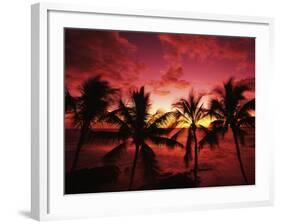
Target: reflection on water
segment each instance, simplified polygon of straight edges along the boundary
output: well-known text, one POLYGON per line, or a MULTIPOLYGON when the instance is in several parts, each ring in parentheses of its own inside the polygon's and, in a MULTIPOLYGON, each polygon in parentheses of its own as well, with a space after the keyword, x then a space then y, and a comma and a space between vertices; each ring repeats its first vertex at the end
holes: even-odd
MULTIPOLYGON (((199 168, 200 186, 202 187, 213 186, 223 186, 240 185, 244 184, 238 161, 236 156, 234 144, 231 133, 227 133, 221 141, 219 146, 212 150, 207 146, 200 151, 199 158, 199 168)), ((151 145, 157 156, 157 159, 162 173, 180 173, 186 171, 191 171, 193 165, 192 161, 187 169, 183 161, 184 149, 176 148, 172 150, 164 147, 159 147, 151 145)), ((85 144, 81 152, 78 164, 78 169, 85 168, 90 168, 103 166, 102 157, 115 146, 113 145, 89 144, 85 144)), ((104 187, 104 191, 112 191, 127 190, 133 158, 134 146, 127 147, 127 149, 125 154, 117 161, 117 164, 120 169, 120 174, 116 182, 104 187)), ((246 173, 250 185, 255 183, 255 140, 254 129, 247 129, 248 135, 246 138, 245 145, 241 147, 241 155, 246 173)), ((65 155, 66 173, 70 170, 71 164, 73 159, 75 147, 78 139, 78 131, 72 129, 65 132, 65 155)), ((141 187, 147 183, 143 176, 140 159, 137 165, 134 183, 135 188, 141 187)), ((180 142, 185 143, 186 133, 179 139, 180 142)), ((200 139, 200 135, 199 133, 198 139, 200 139)))

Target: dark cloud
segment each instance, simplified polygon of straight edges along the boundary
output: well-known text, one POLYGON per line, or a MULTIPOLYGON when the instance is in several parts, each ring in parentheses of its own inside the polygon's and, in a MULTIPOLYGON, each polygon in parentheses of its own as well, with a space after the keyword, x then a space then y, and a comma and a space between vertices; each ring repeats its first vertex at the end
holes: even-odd
MULTIPOLYGON (((152 80, 148 83, 154 88, 154 93, 159 95, 163 95, 163 93, 167 92, 167 90, 163 90, 163 88, 168 87, 173 87, 181 89, 183 89, 187 88, 190 84, 188 81, 182 78, 184 74, 183 67, 180 61, 180 53, 174 48, 168 45, 163 45, 164 55, 164 60, 165 58, 167 64, 166 68, 162 73, 160 79, 161 77, 161 79, 157 81, 152 80), (169 53, 166 53, 168 49, 169 53)), ((159 35, 160 41, 162 35, 159 35)))
POLYGON ((239 60, 247 58, 250 59, 254 59, 254 43, 255 43, 253 38, 226 37, 215 36, 197 35, 188 35, 162 34, 158 36, 162 43, 165 50, 165 58, 169 59, 173 59, 173 61, 178 61, 182 59, 182 56, 186 55, 190 58, 195 58, 200 60, 204 60, 208 58, 224 59, 239 60))
POLYGON ((172 64, 181 65, 184 58, 202 61, 209 60, 228 60, 236 63, 236 70, 239 72, 245 72, 254 71, 255 61, 255 42, 254 38, 226 37, 213 36, 199 35, 180 35, 162 34, 158 36, 162 43, 164 50, 164 58, 172 64))
POLYGON ((165 90, 165 88, 170 87, 172 87, 180 89, 184 89, 188 87, 189 87, 190 83, 186 80, 179 78, 183 76, 183 70, 181 66, 169 66, 167 70, 163 72, 163 73, 160 80, 151 80, 147 83, 153 88, 153 91, 155 94, 165 96, 163 95, 167 95, 171 92, 169 90, 165 90))
POLYGON ((183 76, 183 70, 182 66, 174 65, 170 65, 163 75, 162 74, 162 79, 161 84, 165 85, 169 85, 173 86, 177 88, 183 89, 189 86, 191 84, 187 81, 179 78, 183 76))
POLYGON ((121 85, 122 82, 130 81, 132 82, 137 80, 140 72, 146 67, 134 58, 134 54, 137 50, 137 46, 131 43, 125 38, 120 35, 119 32, 110 32, 94 30, 70 29, 65 29, 65 68, 66 82, 70 87, 72 89, 77 88, 82 81, 94 75, 102 75, 106 80, 117 82, 121 85))

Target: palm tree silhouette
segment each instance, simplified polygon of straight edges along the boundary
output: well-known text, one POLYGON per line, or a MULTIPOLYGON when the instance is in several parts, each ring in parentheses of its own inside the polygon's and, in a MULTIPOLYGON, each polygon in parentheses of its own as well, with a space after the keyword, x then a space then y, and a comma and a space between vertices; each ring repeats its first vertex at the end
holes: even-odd
POLYGON ((192 144, 194 144, 194 177, 195 183, 198 183, 198 142, 196 133, 198 128, 201 128, 200 122, 208 115, 206 109, 204 109, 202 99, 203 95, 196 95, 193 90, 191 90, 187 99, 182 98, 177 102, 173 104, 173 107, 177 109, 174 113, 178 124, 185 126, 185 128, 182 128, 171 138, 176 139, 185 130, 188 125, 188 134, 186 140, 186 148, 184 160, 188 166, 189 161, 193 159, 192 156, 192 144))
POLYGON ((65 113, 76 111, 76 100, 70 93, 68 89, 69 88, 65 88, 65 113))
POLYGON ((135 148, 134 157, 129 182, 128 190, 131 190, 133 185, 136 167, 139 157, 141 158, 144 170, 144 174, 146 178, 154 178, 159 171, 155 154, 149 143, 159 146, 163 145, 169 148, 179 147, 183 147, 183 145, 175 140, 164 136, 168 134, 173 130, 174 124, 169 124, 173 116, 172 112, 163 113, 159 113, 152 115, 149 112, 151 106, 150 101, 150 95, 144 91, 144 87, 141 87, 139 91, 134 91, 131 93, 129 106, 127 105, 120 99, 118 109, 106 115, 106 121, 118 126, 118 132, 100 132, 92 133, 92 141, 102 141, 108 143, 112 141, 118 141, 119 145, 106 154, 104 158, 109 159, 116 158, 122 154, 126 148, 126 145, 131 143, 127 140, 132 139, 131 144, 133 144, 135 148))
POLYGON ((80 135, 75 154, 71 170, 72 172, 76 169, 81 149, 85 141, 85 139, 89 131, 92 124, 93 124, 101 117, 105 114, 108 107, 113 99, 114 95, 117 91, 117 89, 112 88, 107 81, 101 80, 100 76, 96 76, 85 81, 80 88, 81 95, 77 98, 76 103, 76 112, 74 115, 74 124, 80 128, 80 135))
POLYGON ((215 119, 211 124, 211 129, 205 136, 200 143, 200 147, 203 147, 204 144, 212 142, 213 144, 214 139, 218 139, 218 134, 222 134, 223 137, 230 127, 231 130, 236 148, 236 153, 242 175, 246 184, 248 184, 247 176, 246 175, 243 164, 240 151, 240 143, 243 145, 245 141, 245 135, 247 134, 243 127, 254 127, 255 123, 255 117, 250 114, 250 110, 251 111, 255 109, 255 98, 247 101, 244 95, 249 89, 248 85, 241 83, 235 83, 231 77, 227 82, 223 84, 223 88, 217 88, 214 90, 217 96, 218 97, 211 100, 209 113, 211 117, 214 117, 215 119))

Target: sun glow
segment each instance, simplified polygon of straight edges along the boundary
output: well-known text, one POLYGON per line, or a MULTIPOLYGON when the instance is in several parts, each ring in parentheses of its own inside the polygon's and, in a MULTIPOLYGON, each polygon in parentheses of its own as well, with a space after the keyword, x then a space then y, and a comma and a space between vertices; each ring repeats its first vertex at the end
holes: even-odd
MULTIPOLYGON (((200 120, 196 125, 198 127, 202 126, 207 128, 209 127, 211 123, 214 119, 209 118, 211 117, 207 117, 205 118, 200 120)), ((181 124, 176 127, 178 128, 189 128, 190 126, 190 124, 181 124)))
POLYGON ((209 127, 211 123, 214 119, 211 119, 208 115, 208 117, 201 119, 197 124, 197 125, 202 126, 208 128, 209 127))

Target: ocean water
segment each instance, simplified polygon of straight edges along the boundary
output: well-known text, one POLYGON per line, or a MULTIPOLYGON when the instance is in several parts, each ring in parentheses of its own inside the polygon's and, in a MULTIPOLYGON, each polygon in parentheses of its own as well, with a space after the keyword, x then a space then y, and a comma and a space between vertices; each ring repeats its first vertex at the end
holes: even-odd
MULTIPOLYGON (((235 147, 231 132, 228 132, 223 139, 221 139, 218 147, 211 149, 207 146, 202 149, 199 154, 199 169, 200 187, 223 186, 241 185, 245 184, 241 173, 239 163, 237 159, 235 147)), ((173 174, 185 172, 191 172, 193 167, 193 163, 192 160, 187 168, 183 160, 184 154, 184 149, 179 148, 169 149, 165 147, 158 147, 150 144, 154 151, 162 174, 166 173, 173 174)), ((104 165, 102 159, 104 155, 117 145, 114 144, 106 145, 91 143, 93 144, 85 144, 82 148, 78 164, 78 169, 99 167, 104 165)), ((127 148, 123 156, 116 163, 120 170, 120 174, 117 181, 113 184, 104 187, 105 191, 112 191, 127 190, 134 154, 134 146, 132 145, 127 148)), ((250 184, 255 184, 255 134, 254 129, 246 129, 248 134, 246 137, 245 145, 241 145, 241 155, 244 167, 249 183, 250 184)), ((65 132, 65 165, 66 173, 69 172, 72 163, 79 134, 79 130, 67 129, 65 132)), ((144 178, 141 161, 140 159, 137 164, 135 177, 134 180, 134 189, 148 184, 146 179, 144 178)), ((178 139, 183 145, 186 141, 187 131, 178 139)), ((200 139, 203 135, 199 133, 197 138, 200 139)))

